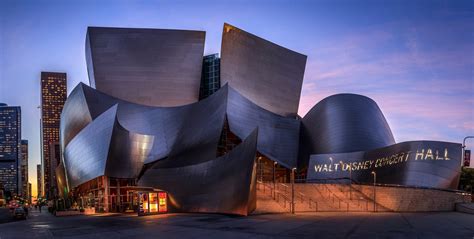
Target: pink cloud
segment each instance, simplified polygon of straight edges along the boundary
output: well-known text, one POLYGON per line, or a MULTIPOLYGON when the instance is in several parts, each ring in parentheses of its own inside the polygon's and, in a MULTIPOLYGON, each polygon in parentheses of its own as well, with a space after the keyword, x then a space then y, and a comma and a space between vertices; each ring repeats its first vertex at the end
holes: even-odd
MULTIPOLYGON (((421 44, 420 35, 431 36, 438 29, 430 25, 421 25, 417 28, 412 28, 402 36, 398 36, 388 31, 373 30, 369 28, 364 32, 360 32, 331 43, 331 46, 315 50, 315 59, 309 57, 306 72, 300 104, 299 113, 302 117, 318 102, 328 96, 339 93, 357 93, 371 97, 379 104, 394 132, 398 139, 407 140, 419 139, 456 140, 462 135, 474 134, 474 86, 472 69, 474 64, 472 56, 473 43, 438 49, 430 49, 421 44), (389 51, 385 50, 386 45, 396 37, 404 39, 406 43, 406 48, 389 51)), ((453 29, 462 30, 466 28, 466 24, 459 24, 445 31, 448 35, 453 29)))

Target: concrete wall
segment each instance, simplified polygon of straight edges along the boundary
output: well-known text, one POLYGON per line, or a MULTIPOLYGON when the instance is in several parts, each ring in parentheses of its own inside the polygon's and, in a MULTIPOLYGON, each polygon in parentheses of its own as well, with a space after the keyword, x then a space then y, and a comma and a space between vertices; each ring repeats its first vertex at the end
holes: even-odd
MULTIPOLYGON (((295 206, 296 212, 310 212, 337 211, 341 212, 374 211, 373 194, 374 190, 373 186, 367 185, 353 185, 351 193, 349 185, 337 184, 297 183, 295 186, 295 206)), ((441 211, 454 211, 457 203, 471 202, 471 194, 431 189, 425 189, 377 186, 375 190, 376 198, 375 208, 377 212, 418 212, 441 211)), ((291 199, 291 184, 286 184, 287 190, 283 190, 283 187, 276 187, 276 195, 285 195, 287 199, 291 199)), ((257 210, 271 210, 268 208, 258 208, 258 206, 268 204, 257 202, 257 210)), ((271 188, 273 184, 268 184, 266 187, 271 188)))
MULTIPOLYGON (((394 187, 376 187, 375 193, 376 197, 376 201, 378 205, 391 211, 408 212, 433 211, 455 211, 455 203, 466 202, 470 202, 470 194, 466 194, 464 195, 460 193, 430 189, 402 188, 394 187)), ((373 186, 357 185, 354 188, 370 198, 373 198, 373 186)))

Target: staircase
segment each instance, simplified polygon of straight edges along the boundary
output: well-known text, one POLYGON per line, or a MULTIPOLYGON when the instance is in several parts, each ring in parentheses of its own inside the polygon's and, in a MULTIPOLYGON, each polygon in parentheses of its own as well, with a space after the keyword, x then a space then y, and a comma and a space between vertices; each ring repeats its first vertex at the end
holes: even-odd
POLYGON ((320 184, 307 183, 303 184, 295 184, 295 212, 359 212, 372 211, 374 207, 373 201, 360 192, 352 188, 348 185, 334 184, 320 184))
POLYGON ((272 183, 259 181, 257 189, 257 213, 288 213, 292 212, 292 202, 294 202, 294 209, 295 213, 306 212, 408 212, 433 211, 453 211, 457 203, 471 202, 471 194, 454 191, 452 192, 444 190, 427 189, 393 186, 376 186, 376 203, 374 203, 374 187, 370 185, 329 184, 317 183, 294 183, 294 194, 292 194, 292 186, 288 183, 272 183))
MULTIPOLYGON (((359 212, 374 211, 374 205, 373 200, 349 185, 335 184, 296 183, 294 189, 294 196, 295 212, 359 212)), ((285 183, 271 183, 258 181, 257 186, 257 208, 254 214, 271 213, 287 213, 291 212, 292 193, 291 184, 285 183)), ((375 205, 378 211, 390 211, 380 205, 375 205)))

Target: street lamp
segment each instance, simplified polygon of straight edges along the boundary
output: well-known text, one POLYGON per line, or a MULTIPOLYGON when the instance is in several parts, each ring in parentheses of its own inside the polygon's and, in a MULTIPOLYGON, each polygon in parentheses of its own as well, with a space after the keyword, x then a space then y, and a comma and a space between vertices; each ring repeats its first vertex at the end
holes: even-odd
POLYGON ((371 173, 373 176, 373 194, 374 208, 374 212, 376 212, 376 173, 377 172, 373 171, 371 173))
POLYGON ((276 190, 275 192, 276 188, 276 167, 277 163, 276 160, 273 164, 273 199, 277 198, 276 197, 276 190))
POLYGON ((294 214, 295 212, 295 207, 294 194, 294 190, 295 174, 296 168, 292 168, 291 175, 292 191, 291 208, 292 213, 294 214))
POLYGON ((352 200, 352 165, 353 164, 349 163, 349 167, 350 179, 350 189, 349 187, 350 191, 350 200, 352 200))

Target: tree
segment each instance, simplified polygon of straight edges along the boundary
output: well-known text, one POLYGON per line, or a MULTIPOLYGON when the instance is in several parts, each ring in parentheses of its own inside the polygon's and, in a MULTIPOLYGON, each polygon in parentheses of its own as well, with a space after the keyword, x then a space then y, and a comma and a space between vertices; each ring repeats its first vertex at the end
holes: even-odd
POLYGON ((461 173, 460 181, 459 185, 459 189, 462 190, 473 193, 474 189, 473 191, 474 183, 474 168, 471 168, 463 167, 461 173))

